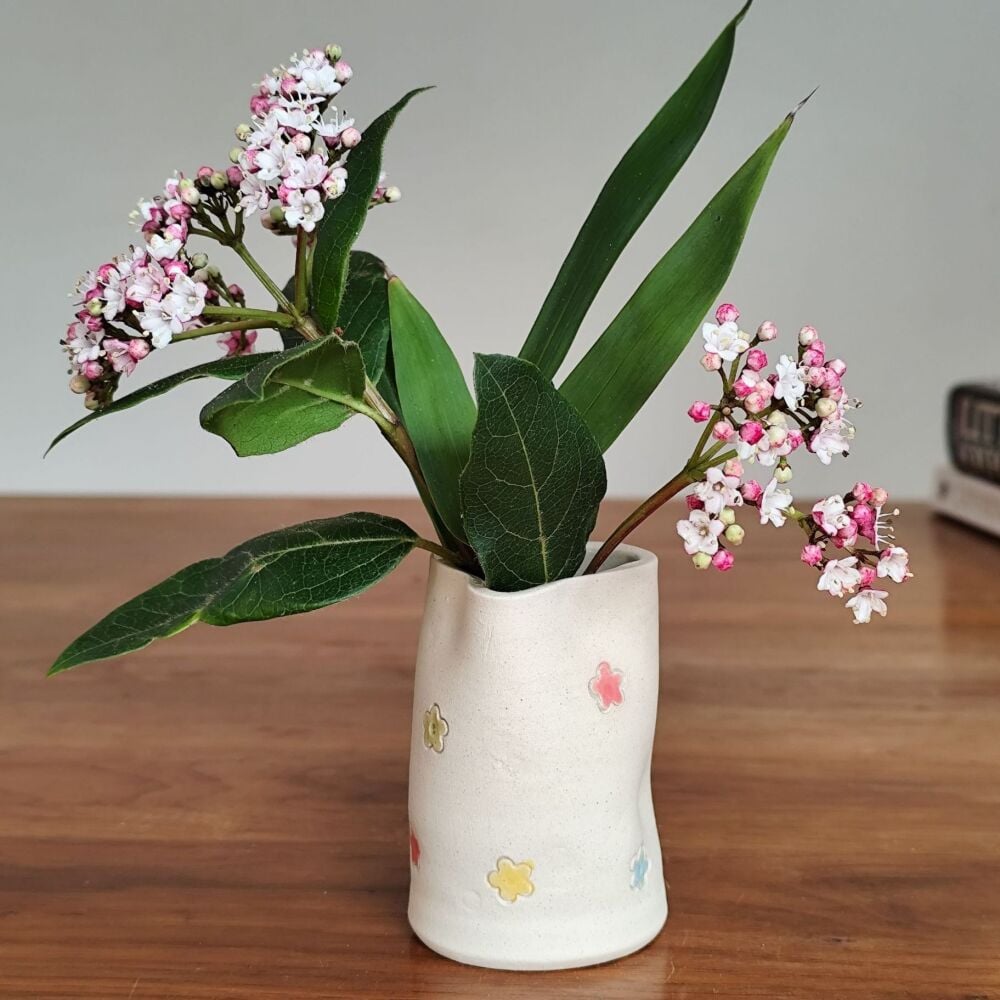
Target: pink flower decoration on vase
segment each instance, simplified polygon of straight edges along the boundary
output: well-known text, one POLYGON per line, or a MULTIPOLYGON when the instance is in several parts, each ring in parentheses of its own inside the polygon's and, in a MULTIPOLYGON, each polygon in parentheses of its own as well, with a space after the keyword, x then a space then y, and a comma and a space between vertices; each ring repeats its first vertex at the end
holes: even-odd
POLYGON ((608 711, 611 707, 622 705, 624 700, 622 689, 624 678, 624 672, 612 668, 608 662, 603 661, 599 664, 597 672, 591 679, 589 683, 589 690, 603 712, 608 711))

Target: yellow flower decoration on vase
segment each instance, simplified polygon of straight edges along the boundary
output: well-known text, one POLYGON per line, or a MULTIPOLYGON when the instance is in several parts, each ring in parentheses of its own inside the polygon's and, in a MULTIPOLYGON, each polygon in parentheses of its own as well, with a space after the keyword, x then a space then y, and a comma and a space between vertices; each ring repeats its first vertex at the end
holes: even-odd
POLYGON ((529 896, 533 894, 535 888, 531 878, 535 864, 529 860, 518 863, 507 857, 503 856, 497 859, 496 868, 487 875, 487 881, 492 888, 496 889, 501 899, 507 902, 514 903, 521 896, 529 896))
POLYGON ((442 717, 438 703, 434 703, 424 714, 423 721, 423 741, 426 748, 431 749, 438 753, 442 753, 444 748, 444 740, 449 730, 448 722, 442 717))

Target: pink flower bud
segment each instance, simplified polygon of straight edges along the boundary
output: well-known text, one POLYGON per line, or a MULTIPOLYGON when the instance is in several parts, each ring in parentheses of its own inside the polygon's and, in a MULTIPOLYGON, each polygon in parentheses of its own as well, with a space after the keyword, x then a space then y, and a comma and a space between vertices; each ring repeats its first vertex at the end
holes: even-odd
POLYGON ((347 83, 353 76, 353 72, 350 66, 346 61, 339 60, 332 65, 336 75, 336 79, 338 83, 343 84, 347 83))
POLYGON ((731 303, 723 303, 717 309, 715 315, 716 321, 719 325, 729 322, 734 322, 738 320, 740 313, 738 309, 731 303))
POLYGON ((822 369, 825 373, 824 378, 824 388, 828 390, 835 390, 841 388, 841 383, 840 376, 830 368, 829 367, 822 369))
POLYGON ((821 366, 824 364, 825 357, 822 351, 818 351, 809 346, 802 354, 802 364, 812 367, 821 366))
POLYGON ((204 165, 199 167, 196 174, 197 179, 203 181, 208 181, 214 172, 214 168, 204 165))
POLYGON ((104 324, 101 316, 88 315, 84 320, 84 324, 90 332, 101 332, 104 328, 104 324))
POLYGON ((788 434, 787 428, 779 424, 771 425, 767 430, 767 436, 772 446, 779 448, 784 444, 787 438, 788 434))
POLYGON ((805 326, 800 329, 798 340, 800 344, 807 347, 813 343, 819 337, 818 332, 813 326, 805 326))
POLYGON ((81 367, 81 371, 84 376, 91 381, 95 381, 103 375, 103 368, 99 362, 95 361, 91 361, 84 363, 81 367))
POLYGON ((818 388, 824 385, 826 376, 825 369, 819 366, 813 366, 807 369, 805 380, 807 384, 814 388, 818 388))
POLYGON ((867 483, 863 481, 859 481, 854 486, 851 491, 855 499, 860 503, 866 503, 871 500, 873 491, 871 486, 867 483))
POLYGON ((744 401, 744 406, 747 412, 754 414, 760 413, 767 408, 769 400, 764 392, 757 388, 747 396, 744 401))
POLYGON ((235 283, 228 285, 227 290, 233 299, 241 300, 245 299, 245 293, 241 286, 235 283))
POLYGON ((737 458, 731 458, 723 465, 723 471, 726 476, 730 476, 738 478, 742 477, 744 473, 744 468, 741 461, 737 458))
POLYGON ((740 491, 745 501, 749 503, 756 503, 762 495, 763 489, 756 480, 751 480, 741 486, 740 491))
POLYGON ((856 522, 859 528, 868 527, 874 524, 875 518, 874 510, 866 504, 862 503, 856 503, 850 513, 851 518, 856 522))
POLYGON ((804 437, 802 433, 797 427, 787 432, 786 443, 789 447, 790 451, 794 451, 804 443, 804 437))
POLYGON ((685 499, 688 510, 694 510, 703 509, 704 505, 703 501, 694 494, 688 494, 685 499))
POLYGON ((173 259, 164 262, 163 267, 164 273, 172 280, 180 276, 188 274, 189 268, 187 262, 179 259, 173 259))
POLYGON ((853 545, 856 541, 858 536, 859 530, 857 523, 852 520, 844 527, 838 530, 834 539, 835 544, 840 547, 853 545))
POLYGON ((129 340, 127 349, 129 354, 135 361, 139 361, 145 358, 151 352, 151 346, 149 342, 144 339, 136 337, 129 340))
POLYGON ((734 436, 735 432, 734 428, 729 421, 724 419, 716 422, 712 429, 712 437, 717 440, 722 441, 728 441, 734 436))
MULTIPOLYGON (((112 263, 105 263, 98 268, 96 274, 99 282, 106 285, 110 281, 117 276, 117 267, 112 263)), ((99 294, 99 289, 92 289, 86 296, 87 299, 94 297, 92 293, 99 294)))
POLYGON ((882 488, 874 488, 872 491, 871 503, 876 507, 882 507, 888 502, 888 494, 886 490, 882 488))
POLYGON ((772 321, 766 321, 760 325, 757 331, 757 336, 760 341, 770 341, 776 339, 778 335, 778 328, 772 321))
POLYGON ((343 130, 339 136, 341 144, 348 149, 356 147, 362 141, 362 133, 356 128, 352 126, 343 130))
POLYGON ((740 438, 745 442, 752 445, 757 443, 764 436, 764 429, 763 425, 755 421, 747 421, 740 429, 740 438))
POLYGON ((802 562, 810 566, 817 566, 823 561, 823 550, 821 546, 814 544, 806 544, 801 551, 800 558, 802 562))
POLYGON ((768 365, 768 360, 766 352, 759 348, 753 348, 746 354, 746 367, 753 371, 758 372, 764 369, 768 365))
POLYGON ((696 422, 706 422, 710 417, 712 412, 711 407, 707 402, 701 401, 695 401, 689 408, 687 412, 689 417, 696 422))
POLYGON ((291 142, 295 149, 300 153, 307 153, 311 147, 312 143, 310 136, 304 133, 298 133, 292 138, 291 142))
POLYGON ((227 180, 232 187, 239 187, 243 180, 244 174, 241 168, 235 165, 230 165, 225 172, 227 180))
POLYGON ((842 378, 847 370, 847 365, 842 359, 835 359, 827 363, 827 368, 835 372, 837 376, 842 378))
POLYGON ((737 399, 744 400, 751 392, 755 390, 757 383, 748 381, 744 376, 748 373, 744 373, 733 384, 733 392, 737 399))
POLYGON ((860 588, 868 588, 872 586, 876 579, 876 570, 870 566, 864 566, 860 568, 860 588))
POLYGON ((718 570, 724 572, 729 571, 732 567, 735 561, 732 553, 726 549, 719 548, 712 558, 712 565, 718 570))
MULTIPOLYGON (((173 220, 181 221, 190 218, 192 214, 192 210, 189 204, 182 202, 170 206, 169 215, 173 220)), ((200 199, 199 192, 192 190, 184 192, 196 195, 200 199)))
POLYGON ((288 204, 290 196, 295 189, 289 187, 283 182, 278 185, 277 194, 282 204, 288 204))

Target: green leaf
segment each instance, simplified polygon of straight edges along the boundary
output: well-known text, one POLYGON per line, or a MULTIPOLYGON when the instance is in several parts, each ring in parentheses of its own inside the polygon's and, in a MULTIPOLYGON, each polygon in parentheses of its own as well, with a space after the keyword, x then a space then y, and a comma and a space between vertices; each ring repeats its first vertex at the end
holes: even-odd
POLYGON ((394 375, 403 421, 415 448, 420 465, 436 508, 448 530, 458 539, 464 539, 459 491, 460 475, 468 460, 476 414, 476 408, 456 358, 431 317, 397 276, 389 281, 389 298, 394 375))
MULTIPOLYGON (((343 339, 359 343, 365 362, 366 371, 374 384, 378 382, 386 363, 386 350, 389 337, 389 318, 387 292, 387 271, 384 262, 373 254, 363 251, 350 251, 347 280, 336 324, 343 332, 343 339)), ((305 338, 296 330, 284 328, 280 332, 284 348, 294 347, 304 343, 305 338)), ((285 285, 283 292, 290 299, 294 298, 294 275, 285 285)))
POLYGON ((343 340, 356 342, 360 348, 366 373, 372 383, 378 383, 385 368, 387 347, 390 335, 390 320, 388 296, 388 280, 386 266, 382 260, 373 254, 363 251, 351 251, 347 281, 336 324, 343 332, 343 340))
POLYGON ((795 115, 793 111, 716 195, 670 250, 664 255, 586 355, 569 375, 559 390, 579 412, 605 451, 634 417, 673 364, 705 316, 729 276, 769 169, 795 115))
POLYGON ((380 174, 384 142, 398 114, 415 95, 430 88, 412 90, 368 126, 360 144, 350 152, 347 165, 348 177, 346 190, 338 199, 327 203, 325 214, 318 227, 316 244, 313 254, 310 300, 312 311, 324 331, 330 332, 337 322, 348 273, 349 253, 363 226, 380 174))
POLYGON ((91 413, 68 427, 53 439, 46 453, 73 432, 99 418, 131 408, 145 401, 162 395, 177 386, 192 380, 210 377, 231 381, 240 379, 275 351, 260 354, 239 356, 210 361, 160 379, 114 401, 103 409, 91 413))
POLYGON ((48 673, 57 673, 83 663, 118 656, 144 647, 154 640, 171 636, 200 621, 217 626, 261 620, 314 610, 359 594, 389 573, 413 547, 417 537, 409 527, 396 519, 369 513, 358 513, 308 522, 253 538, 220 557, 193 564, 118 608, 64 649, 48 673))
POLYGON ((227 440, 239 456, 270 454, 284 450, 320 433, 336 429, 357 411, 364 409, 365 373, 361 352, 357 344, 329 336, 272 355, 238 382, 210 401, 201 411, 201 426, 227 440))
POLYGON ((627 151, 610 176, 576 238, 562 266, 521 351, 521 357, 534 362, 548 376, 553 378, 565 357, 592 302, 621 253, 687 159, 707 127, 727 75, 735 42, 736 29, 751 5, 748 1, 717 39, 696 67, 627 151))
POLYGON ((502 591, 521 590, 573 575, 584 559, 585 546, 606 489, 606 473, 600 449, 581 418, 534 365, 522 359, 496 355, 477 355, 474 376, 479 409, 470 458, 460 483, 466 533, 481 562, 488 587, 502 591))

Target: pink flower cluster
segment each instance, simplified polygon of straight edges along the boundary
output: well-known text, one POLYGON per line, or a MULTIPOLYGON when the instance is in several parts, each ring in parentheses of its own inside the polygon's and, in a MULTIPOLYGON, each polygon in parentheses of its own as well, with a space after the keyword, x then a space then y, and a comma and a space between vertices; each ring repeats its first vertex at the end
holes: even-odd
POLYGON ((799 333, 797 355, 780 354, 772 373, 765 373, 770 358, 760 345, 777 339, 778 329, 772 321, 761 324, 753 338, 738 327, 739 311, 730 304, 724 304, 716 311, 716 323, 704 323, 702 330, 705 351, 700 364, 708 371, 719 371, 723 384, 723 398, 716 407, 698 400, 687 412, 696 421, 714 420, 712 435, 717 441, 733 441, 740 459, 772 467, 804 443, 826 465, 837 455, 847 455, 855 430, 846 418, 847 410, 860 404, 848 398, 841 380, 848 367, 838 358, 827 360, 826 347, 814 327, 806 326, 799 333))
POLYGON ((694 422, 710 422, 689 467, 698 478, 687 500, 689 516, 677 523, 677 531, 696 568, 728 570, 735 564, 732 549, 743 541, 744 531, 736 522, 736 509, 744 505, 755 508, 761 523, 780 527, 791 518, 809 535, 801 560, 821 570, 819 588, 837 596, 855 594, 846 602, 858 623, 869 622, 873 612, 885 616, 887 592, 875 588, 872 583, 885 576, 899 583, 910 576, 906 550, 894 545, 888 517, 882 513, 888 494, 860 481, 849 494, 831 496, 815 505, 810 515, 794 510, 792 493, 784 486, 793 478, 787 457, 803 445, 826 465, 834 455, 846 455, 855 432, 844 413, 858 402, 847 398, 841 381, 847 367, 841 359, 826 360, 826 348, 813 327, 802 328, 796 357, 781 355, 772 374, 766 375, 767 353, 760 345, 779 336, 774 323, 763 323, 753 338, 739 329, 736 307, 726 303, 717 309, 715 324, 706 323, 702 331, 706 352, 701 361, 703 369, 720 372, 723 390, 718 405, 696 400, 687 412, 694 422), (766 487, 753 479, 744 482, 744 461, 775 469, 766 487), (842 559, 827 557, 828 547, 845 551, 842 559))
MULTIPOLYGON (((324 203, 343 194, 347 183, 348 152, 363 140, 352 119, 341 114, 330 101, 352 78, 352 69, 341 57, 340 46, 328 46, 325 50, 315 49, 291 56, 290 65, 277 68, 264 78, 250 103, 251 124, 238 126, 236 134, 245 147, 233 151, 234 164, 227 176, 238 189, 237 209, 249 215, 259 210, 270 210, 263 216, 265 227, 285 231, 299 228, 310 233, 325 213, 324 203)), ((375 194, 375 201, 395 201, 400 197, 398 189, 380 185, 375 194)))
MULTIPOLYGON (((219 271, 209 266, 205 253, 188 254, 189 219, 201 196, 194 182, 178 174, 166 181, 163 194, 141 202, 132 214, 145 242, 82 276, 78 284, 75 317, 61 341, 70 358, 71 389, 84 394, 87 408, 98 408, 110 401, 121 375, 129 375, 153 349, 165 347, 175 335, 202 326, 204 305, 218 300, 219 271)), ((243 292, 232 285, 227 294, 234 302, 243 292)))
POLYGON ((801 554, 801 561, 821 571, 817 588, 838 598, 851 593, 845 605, 854 612, 855 623, 868 623, 873 612, 885 617, 888 592, 877 588, 877 581, 887 579, 900 584, 912 576, 907 550, 896 545, 889 515, 882 513, 888 497, 885 490, 860 481, 845 495, 834 494, 814 504, 811 513, 802 519, 801 525, 809 536, 801 554), (830 546, 844 551, 844 556, 836 559, 827 555, 830 546))

